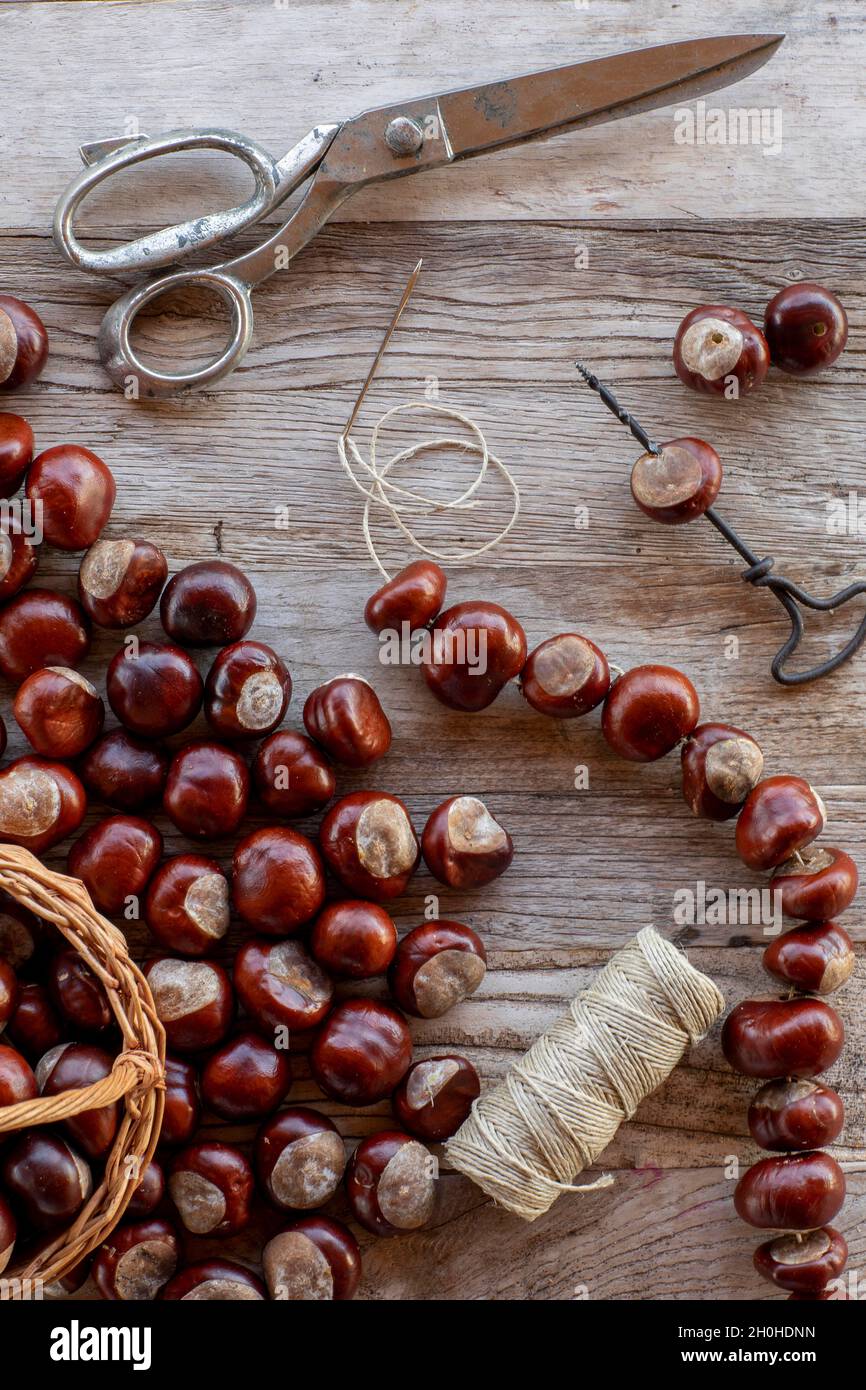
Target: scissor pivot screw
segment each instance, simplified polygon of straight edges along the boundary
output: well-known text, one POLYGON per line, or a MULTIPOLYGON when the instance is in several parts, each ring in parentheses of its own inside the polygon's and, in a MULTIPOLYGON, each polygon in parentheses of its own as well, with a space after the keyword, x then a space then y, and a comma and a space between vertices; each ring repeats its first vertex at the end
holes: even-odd
POLYGON ((423 142, 424 136, 421 127, 412 119, 404 116, 400 116, 391 120, 387 126, 384 135, 385 141, 391 151, 396 155, 407 155, 417 153, 423 142))

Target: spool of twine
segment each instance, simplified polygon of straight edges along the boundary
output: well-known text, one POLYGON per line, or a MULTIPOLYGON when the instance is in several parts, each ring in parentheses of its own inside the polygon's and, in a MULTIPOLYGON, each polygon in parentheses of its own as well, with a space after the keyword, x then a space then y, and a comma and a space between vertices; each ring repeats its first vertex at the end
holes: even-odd
POLYGON ((572 1180, 595 1161, 613 1138, 621 1122, 668 1077, 689 1046, 705 1034, 724 1009, 723 997, 712 981, 691 965, 684 954, 648 926, 612 957, 592 983, 511 1069, 501 1083, 475 1103, 471 1114, 445 1148, 448 1161, 499 1204, 529 1222, 544 1214, 562 1192, 588 1191, 613 1184, 608 1176, 578 1187, 572 1180))

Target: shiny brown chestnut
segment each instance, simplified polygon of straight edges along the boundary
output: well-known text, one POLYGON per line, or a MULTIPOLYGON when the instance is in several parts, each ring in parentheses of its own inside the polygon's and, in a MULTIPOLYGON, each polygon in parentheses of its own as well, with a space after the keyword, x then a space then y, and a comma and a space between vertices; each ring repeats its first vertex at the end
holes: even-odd
POLYGON ((754 1252, 754 1264, 758 1273, 778 1287, 791 1291, 813 1293, 821 1291, 832 1280, 841 1274, 847 1262, 848 1246, 843 1236, 830 1226, 807 1232, 781 1235, 761 1245, 754 1252))
POLYGON ((117 815, 100 820, 72 845, 67 860, 67 873, 82 881, 99 911, 109 916, 117 916, 129 908, 133 917, 138 917, 136 900, 144 892, 161 858, 163 847, 162 835, 152 823, 140 817, 117 815))
POLYGON ((147 1220, 121 1224, 115 1228, 96 1252, 91 1269, 93 1280, 102 1298, 113 1301, 151 1301, 156 1299, 164 1286, 174 1274, 180 1254, 180 1245, 176 1231, 171 1223, 158 1217, 147 1220))
MULTIPOLYGON (((50 1299, 60 1299, 77 1292, 84 1286, 90 1274, 91 1256, 87 1255, 64 1274, 54 1279, 44 1287, 44 1296, 50 1299)), ((50 1236, 37 1243, 37 1249, 45 1247, 51 1240, 50 1236)))
POLYGON ((514 851, 512 838, 479 798, 464 795, 450 798, 435 809, 427 820, 421 839, 422 852, 427 868, 440 882, 455 888, 474 888, 488 883, 505 872, 512 860, 514 851))
POLYGON ((303 1217, 265 1244, 262 1259, 263 1270, 271 1299, 277 1301, 344 1301, 353 1299, 361 1278, 361 1252, 351 1232, 341 1223, 322 1216, 303 1217))
POLYGON ((604 653, 588 639, 576 633, 561 633, 544 641, 530 653, 520 676, 521 692, 532 708, 550 717, 569 718, 580 716, 594 708, 606 697, 610 684, 610 670, 604 653))
POLYGON ((324 903, 325 885, 323 865, 316 846, 305 836, 287 827, 266 827, 251 833, 236 845, 233 862, 232 898, 235 910, 245 923, 268 935, 285 936, 295 933, 305 923, 314 918, 324 903))
POLYGON ((293 731, 283 730, 272 734, 264 740, 257 750, 251 768, 253 784, 261 802, 273 814, 289 818, 306 816, 322 809, 335 793, 336 779, 332 768, 320 749, 306 735, 293 731))
POLYGON ((366 767, 377 761, 389 751, 392 736, 391 725, 372 686, 364 678, 351 674, 336 676, 310 693, 304 705, 303 720, 309 736, 319 743, 338 764, 354 768, 366 767))
POLYGON ((124 1213, 125 1218, 131 1220, 139 1220, 151 1215, 161 1204, 164 1199, 166 1187, 164 1171, 160 1163, 152 1159, 145 1166, 124 1213))
POLYGON ((764 382, 770 363, 770 351, 766 337, 740 309, 721 305, 700 305, 691 311, 682 321, 677 331, 673 349, 673 363, 680 380, 693 390, 735 399, 750 393, 764 382))
POLYGON ((189 1145, 174 1157, 169 1170, 168 1189, 171 1200, 185 1229, 195 1236, 229 1236, 237 1233, 249 1225, 254 1187, 253 1169, 241 1150, 231 1145, 213 1141, 205 1141, 189 1145))
POLYGON ((168 1055, 166 1059, 163 1121, 160 1133, 160 1144, 173 1146, 188 1143, 198 1128, 201 1108, 195 1068, 186 1060, 168 1055))
POLYGON ((0 1108, 33 1099, 38 1095, 38 1084, 33 1071, 23 1056, 14 1048, 4 1043, 0 1043, 0 1108))
POLYGON ((147 964, 144 972, 153 994, 156 1013, 165 1029, 168 1045, 178 1052, 199 1052, 216 1046, 226 1035, 232 1022, 234 1002, 230 979, 224 968, 214 962, 162 957, 147 964))
POLYGON ((300 943, 291 939, 281 940, 254 938, 245 942, 238 951, 234 963, 234 986, 239 1001, 258 1027, 272 1034, 274 1029, 284 1027, 291 1031, 312 1029, 323 1020, 330 1008, 333 996, 333 985, 327 974, 300 943))
POLYGON ((685 801, 695 815, 718 821, 725 821, 736 816, 750 792, 760 779, 763 769, 763 756, 761 748, 752 736, 730 724, 706 723, 696 726, 682 747, 682 788, 685 801))
POLYGON ((833 922, 825 922, 791 930, 779 937, 766 948, 763 955, 764 968, 774 977, 803 991, 823 995, 831 993, 844 984, 853 972, 856 962, 852 941, 845 929, 833 922))
POLYGON ((223 646, 239 641, 249 630, 254 620, 257 606, 255 591, 247 576, 236 566, 228 562, 211 560, 191 564, 172 577, 163 594, 160 604, 160 617, 167 635, 174 641, 183 645, 196 647, 223 646))
POLYGON ((232 1261, 212 1258, 189 1265, 181 1270, 164 1286, 161 1295, 162 1301, 264 1301, 267 1297, 265 1285, 252 1271, 232 1261))
POLYGON ((265 1122, 258 1131, 255 1143, 255 1164, 258 1181, 265 1194, 278 1207, 285 1210, 311 1210, 322 1206, 335 1194, 341 1182, 346 1164, 345 1144, 331 1119, 308 1107, 288 1107, 265 1122))
POLYGON ((247 765, 237 753, 216 742, 203 739, 188 744, 176 753, 170 765, 163 796, 163 809, 178 830, 192 839, 215 839, 234 835, 246 814, 249 796, 250 778, 247 765))
POLYGON ((752 869, 767 870, 785 861, 820 835, 826 823, 826 810, 823 802, 808 782, 797 776, 777 775, 760 782, 749 794, 740 813, 736 828, 736 848, 741 859, 752 869))
POLYGON ((0 1193, 0 1275, 7 1268, 13 1255, 17 1229, 17 1224, 12 1210, 4 1196, 0 1193))
POLYGON ((849 907, 857 892, 859 881, 857 866, 849 855, 836 848, 818 846, 813 844, 796 853, 787 861, 776 868, 770 883, 771 894, 778 895, 782 911, 790 917, 820 922, 833 919, 849 907))
MULTIPOLYGON (((44 1096, 57 1096, 67 1091, 80 1089, 109 1077, 113 1067, 113 1057, 101 1048, 89 1044, 68 1042, 53 1047, 40 1059, 35 1068, 35 1075, 40 1094, 44 1096)), ((108 1154, 117 1133, 120 1115, 119 1103, 110 1105, 69 1117, 64 1123, 65 1130, 75 1147, 91 1159, 102 1159, 108 1154)))
POLYGON ((741 1219, 756 1227, 806 1231, 828 1224, 838 1213, 844 1203, 846 1188, 844 1173, 835 1159, 825 1152, 809 1152, 782 1157, 772 1157, 758 1161, 740 1179, 734 1192, 734 1206, 741 1219))
POLYGON ((203 684, 200 674, 189 656, 178 647, 148 642, 137 642, 120 648, 108 665, 106 688, 109 704, 119 720, 131 733, 150 738, 161 738, 181 731, 196 717, 202 702, 203 684))
POLYGON ((397 932, 393 921, 380 905, 359 900, 349 899, 327 905, 316 919, 310 938, 310 949, 317 962, 332 975, 343 978, 368 979, 385 973, 393 958, 397 945, 397 932))
POLYGON ((325 815, 320 827, 319 841, 325 862, 345 888, 358 896, 378 902, 388 901, 404 892, 419 862, 420 846, 406 806, 397 798, 385 792, 359 791, 340 798, 325 815))
POLYGON ((26 756, 13 761, 0 771, 0 841, 23 846, 37 856, 75 832, 83 821, 86 809, 86 798, 83 786, 74 772, 63 764, 35 756, 26 756))
POLYGON ((13 597, 27 584, 37 570, 39 561, 39 551, 37 546, 15 518, 9 517, 0 517, 0 602, 4 602, 13 597))
POLYGON ((205 715, 212 729, 222 737, 230 739, 253 739, 269 734, 283 719, 291 697, 292 684, 288 669, 275 651, 264 643, 247 640, 233 644, 219 653, 210 670, 206 682, 204 704, 205 715))
POLYGON ((170 858, 157 870, 150 882, 144 906, 144 916, 150 930, 159 943, 172 952, 184 956, 199 956, 208 954, 226 934, 230 919, 229 892, 228 881, 218 862, 198 854, 185 854, 170 858))
POLYGON ((310 1054, 310 1065, 314 1079, 327 1096, 344 1103, 359 1106, 371 1105, 385 1098, 401 1080, 412 1060, 411 1036, 404 1018, 393 1008, 373 1000, 354 998, 339 1003, 331 1012, 316 1036, 310 1054))
POLYGON ((11 412, 0 411, 0 497, 8 498, 18 491, 26 471, 32 460, 34 444, 34 437, 32 428, 26 419, 19 415, 11 412))
POLYGON ((26 303, 11 295, 0 294, 0 390, 9 392, 29 385, 42 373, 48 354, 48 337, 46 328, 38 314, 26 303))
POLYGON ((90 648, 91 636, 89 620, 79 604, 61 593, 44 588, 30 588, 16 595, 0 611, 0 673, 14 684, 19 685, 33 672, 47 666, 76 667, 83 661, 90 648))
POLYGON ((58 952, 50 962, 48 972, 48 986, 53 1002, 62 1016, 74 1029, 89 1033, 103 1032, 113 1022, 114 1016, 104 987, 76 949, 68 947, 58 952))
POLYGON ((70 759, 83 752, 101 732, 104 720, 104 702, 94 686, 71 668, 48 666, 28 676, 17 690, 13 706, 14 718, 37 754, 54 759, 70 759))
POLYGON ((663 665, 646 665, 629 670, 613 684, 605 700, 602 717, 602 732, 612 750, 625 759, 641 762, 658 760, 672 750, 680 740, 692 733, 698 722, 700 707, 698 695, 690 680, 680 671, 663 665))
POLYGON ((89 1165, 65 1140, 42 1129, 33 1129, 18 1137, 13 1137, 3 1151, 0 1163, 0 1181, 13 1206, 32 1228, 41 1232, 54 1230, 70 1224, 92 1191, 92 1179, 89 1165))
POLYGON ((76 551, 86 550, 97 541, 109 518, 116 498, 116 483, 108 467, 97 455, 88 449, 70 444, 63 444, 45 450, 34 459, 28 471, 25 486, 25 495, 32 505, 41 504, 43 539, 49 544, 63 550, 76 551))
POLYGON ((242 1031, 210 1055, 201 1074, 201 1093, 205 1104, 218 1115, 231 1120, 259 1119, 269 1114, 277 1108, 289 1090, 292 1078, 289 1057, 285 1050, 275 1048, 252 1031, 242 1031))
POLYGON ((19 988, 16 973, 5 959, 0 958, 0 1033, 4 1029, 15 1011, 17 1005, 19 988))
POLYGON ((431 1018, 440 1016, 477 990, 486 974, 486 952, 482 942, 475 932, 461 923, 437 919, 418 926, 401 939, 389 973, 389 983, 396 1002, 407 1012, 420 1017, 431 1018))
POLYGON ((19 903, 7 893, 0 891, 0 958, 7 962, 16 972, 31 961, 36 951, 40 936, 40 923, 33 913, 19 903))
POLYGON ((161 799, 171 757, 166 749, 129 733, 124 729, 115 729, 99 738, 86 752, 79 765, 80 775, 89 793, 109 805, 126 812, 137 811, 153 805, 161 799))
POLYGON ((772 298, 766 308, 764 329, 773 363, 783 371, 797 375, 811 374, 834 363, 846 346, 848 334, 848 322, 845 310, 837 296, 822 286, 809 282, 798 282, 785 287, 772 298))
POLYGON ((161 549, 150 541, 126 538, 98 540, 88 550, 81 563, 78 580, 79 601, 94 623, 106 629, 124 629, 140 623, 154 609, 167 576, 167 560, 161 549))
POLYGON ((431 632, 430 658, 420 664, 427 686, 440 702, 455 710, 478 711, 490 705, 509 681, 518 676, 526 663, 527 645, 523 628, 509 612, 497 604, 481 600, 473 600, 455 605, 439 615, 431 632))
POLYGON ((480 1096, 480 1081, 475 1067, 463 1056, 447 1054, 426 1058, 413 1064, 397 1087, 392 1097, 392 1104, 397 1121, 413 1135, 429 1142, 443 1141, 455 1134, 471 1112, 473 1103, 480 1096))
POLYGON ((440 566, 431 560, 422 559, 411 563, 384 584, 368 599, 364 612, 366 625, 375 633, 390 632, 403 633, 403 624, 408 624, 408 632, 427 627, 440 612, 447 587, 447 578, 440 566))
POLYGON ((34 1064, 43 1054, 62 1040, 63 1032, 61 1021, 44 985, 38 982, 26 982, 19 985, 15 1010, 7 1025, 6 1038, 27 1057, 34 1064))
POLYGON ((768 1082, 754 1096, 748 1111, 748 1123, 751 1136, 762 1148, 779 1152, 816 1150, 833 1143, 841 1132, 844 1122, 844 1108, 840 1096, 829 1087, 808 1079, 783 1078, 768 1082))
POLYGON ((722 465, 717 451, 705 441, 692 437, 681 437, 661 445, 659 454, 646 452, 637 459, 631 474, 631 493, 638 507, 650 518, 662 524, 679 525, 700 518, 715 501, 722 483, 722 465))
POLYGON ((819 999, 799 998, 744 1000, 733 1009, 723 1024, 721 1043, 723 1052, 730 1065, 741 1074, 770 1079, 778 1076, 811 1078, 831 1067, 840 1054, 844 1043, 844 1029, 841 1018, 832 1007, 819 999))
POLYGON ((393 1236, 403 1231, 420 1229, 430 1221, 435 1203, 437 1171, 435 1159, 423 1145, 409 1135, 396 1130, 386 1130, 365 1139, 356 1148, 350 1160, 346 1177, 346 1189, 353 1215, 366 1229, 379 1236, 393 1236))

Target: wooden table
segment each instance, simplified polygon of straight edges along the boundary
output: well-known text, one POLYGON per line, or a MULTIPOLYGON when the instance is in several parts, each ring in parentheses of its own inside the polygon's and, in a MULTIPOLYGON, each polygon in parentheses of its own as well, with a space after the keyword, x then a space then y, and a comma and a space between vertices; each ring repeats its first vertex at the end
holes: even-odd
MULTIPOLYGON (((52 357, 37 389, 8 403, 31 418, 41 448, 68 439, 93 447, 115 471, 120 491, 109 534, 149 536, 166 550, 172 568, 219 553, 247 569, 260 595, 255 634, 286 657, 296 686, 289 723, 297 728, 304 696, 325 677, 350 668, 374 680, 395 727, 393 751, 366 776, 341 775, 340 789, 380 786, 404 796, 419 826, 437 803, 457 791, 480 795, 512 832, 518 852, 507 876, 474 895, 445 891, 421 872, 395 912, 401 929, 417 924, 433 891, 443 914, 467 921, 485 937, 492 966, 477 996, 442 1019, 413 1025, 418 1056, 452 1048, 468 1055, 490 1086, 636 929, 649 922, 684 944, 732 1002, 762 989, 760 926, 676 926, 673 895, 681 888, 759 886, 732 854, 732 826, 697 823, 682 802, 676 758, 648 766, 622 765, 606 752, 595 715, 567 724, 544 721, 511 689, 484 715, 460 717, 434 703, 414 669, 382 667, 360 613, 377 580, 362 545, 360 500, 340 471, 334 445, 412 264, 423 255, 425 270, 359 421, 361 447, 380 411, 426 394, 471 414, 520 482, 523 504, 517 529, 485 562, 450 565, 450 598, 488 596, 512 609, 534 643, 564 628, 587 632, 624 666, 655 659, 685 668, 701 690, 705 715, 742 725, 761 738, 769 770, 801 772, 829 803, 831 840, 861 855, 866 799, 863 777, 863 658, 827 680, 790 692, 776 686, 767 665, 786 628, 773 598, 742 585, 739 564, 708 525, 659 529, 635 510, 627 490, 633 443, 575 378, 574 358, 590 362, 657 436, 694 433, 715 441, 726 467, 722 512, 788 575, 823 593, 866 573, 862 534, 827 534, 828 507, 861 487, 866 401, 863 188, 862 30, 855 0, 816 6, 729 4, 726 28, 794 30, 769 67, 714 103, 783 111, 783 147, 677 145, 671 109, 372 190, 350 204, 294 266, 257 294, 256 342, 243 369, 213 392, 166 404, 134 404, 109 387, 95 357, 96 331, 114 288, 62 265, 50 240, 50 212, 83 140, 181 125, 224 125, 246 131, 280 154, 318 119, 336 119, 382 100, 713 29, 713 17, 652 3, 483 0, 448 7, 383 1, 200 4, 7 4, 0 8, 3 288, 35 303, 51 329, 52 357), (739 304, 757 319, 779 286, 802 276, 832 285, 849 309, 852 341, 837 368, 811 383, 772 375, 758 395, 734 406, 686 393, 670 369, 670 339, 683 313, 699 301, 739 304), (41 73, 39 101, 19 100, 28 64, 41 73), (575 790, 576 768, 589 769, 589 788, 575 790)), ((744 1118, 751 1087, 722 1061, 717 1028, 625 1126, 603 1158, 615 1187, 562 1200, 529 1228, 496 1209, 469 1183, 446 1171, 433 1228, 391 1243, 364 1237, 364 1297, 382 1299, 763 1299, 777 1296, 751 1271, 753 1237, 732 1212, 730 1165, 754 1160, 744 1118)), ((168 188, 151 169, 94 204, 93 234, 124 236, 225 198, 224 165, 204 158, 168 188)), ((842 1219, 855 1269, 866 1256, 862 981, 855 976, 838 998, 850 1040, 830 1079, 845 1096, 850 1197, 842 1219)), ((210 305, 189 331, 168 311, 148 325, 149 341, 205 350, 220 331, 210 305)), ((352 1115, 325 1103, 351 1142, 389 1122, 386 1105, 352 1115)), ((458 532, 463 544, 490 534, 506 495, 491 482, 491 507, 458 532)), ((77 559, 47 555, 39 579, 72 590, 77 559)), ((98 679, 119 638, 100 632, 85 672, 98 679)), ((849 611, 820 626, 810 657, 860 618, 849 611)), ((218 1248, 254 1260, 266 1216, 251 1236, 218 1248)), ((320 1100, 301 1056, 293 1100, 320 1100)), ((409 555, 382 529, 383 553, 396 567, 409 555)), ((207 1133, 246 1141, 252 1132, 211 1122, 207 1133)), ((128 928, 136 954, 151 951, 144 927, 128 928)), ((465 463, 436 463, 453 485, 465 463)), ((845 925, 862 938, 856 906, 845 925)))

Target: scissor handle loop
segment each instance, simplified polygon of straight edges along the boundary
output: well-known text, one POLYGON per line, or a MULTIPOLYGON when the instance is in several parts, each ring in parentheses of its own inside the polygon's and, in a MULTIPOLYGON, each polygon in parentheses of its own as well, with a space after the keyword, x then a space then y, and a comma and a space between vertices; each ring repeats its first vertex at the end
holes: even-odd
POLYGON ((202 268, 176 271, 132 288, 119 298, 107 312, 100 327, 98 349, 105 369, 117 385, 136 398, 159 398, 215 383, 236 368, 244 357, 252 337, 253 312, 249 286, 222 270, 202 268), (152 301, 171 291, 189 287, 210 289, 220 297, 229 310, 230 336, 225 349, 202 366, 185 372, 164 372, 147 365, 132 348, 130 337, 132 326, 139 312, 152 301))
POLYGON ((153 137, 131 138, 130 143, 97 161, 70 183, 56 206, 53 229, 55 243, 66 259, 81 269, 95 273, 122 273, 153 269, 171 265, 194 253, 232 236, 264 216, 282 195, 280 173, 276 161, 267 151, 239 133, 216 128, 210 129, 180 129, 153 137), (182 222, 110 249, 92 250, 81 244, 72 227, 81 204, 96 187, 121 170, 157 157, 197 149, 221 150, 243 161, 252 170, 256 190, 245 203, 182 222))

